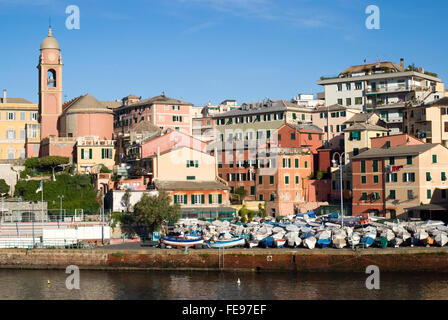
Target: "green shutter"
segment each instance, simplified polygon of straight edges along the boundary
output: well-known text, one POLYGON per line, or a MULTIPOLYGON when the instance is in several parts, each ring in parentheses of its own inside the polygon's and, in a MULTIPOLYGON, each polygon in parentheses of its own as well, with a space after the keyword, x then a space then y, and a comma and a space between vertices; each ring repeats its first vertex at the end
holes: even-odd
POLYGON ((209 204, 212 204, 213 202, 213 198, 212 194, 209 194, 209 204))
POLYGON ((187 204, 187 195, 184 195, 184 204, 187 204))
POLYGON ((81 149, 81 159, 84 159, 84 149, 81 149))
POLYGON ((104 159, 105 150, 103 149, 101 149, 102 153, 102 159, 104 159))
POLYGON ((173 198, 174 198, 174 204, 177 204, 178 203, 178 199, 176 193, 173 198))
POLYGON ((89 149, 89 159, 92 159, 92 149, 89 149))
POLYGON ((195 167, 198 168, 198 160, 195 160, 195 167))
POLYGON ((201 203, 204 204, 205 204, 205 196, 203 193, 201 196, 201 203))
POLYGON ((194 195, 191 195, 191 204, 195 204, 195 200, 194 195))
POLYGON ((309 167, 308 166, 308 162, 306 160, 305 162, 305 168, 309 167))
POLYGON ((361 173, 365 173, 366 171, 366 164, 365 160, 362 160, 361 163, 361 173))
POLYGON ((190 163, 188 159, 186 162, 186 167, 189 168, 190 167, 190 163))
POLYGON ((299 168, 299 159, 295 159, 295 168, 299 168))
POLYGON ((433 163, 437 163, 437 155, 432 155, 432 161, 433 163))
POLYGON ((218 203, 221 204, 222 204, 222 194, 218 194, 218 203))

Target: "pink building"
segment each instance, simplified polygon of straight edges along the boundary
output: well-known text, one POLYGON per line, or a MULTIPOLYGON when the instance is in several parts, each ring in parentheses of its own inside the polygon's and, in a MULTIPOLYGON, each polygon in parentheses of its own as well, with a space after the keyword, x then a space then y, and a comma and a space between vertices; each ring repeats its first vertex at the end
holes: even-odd
POLYGON ((113 111, 104 105, 89 93, 87 94, 76 98, 65 104, 64 104, 62 113, 59 119, 59 135, 63 137, 97 136, 103 140, 112 139, 113 135, 113 111))
POLYGON ((163 130, 170 129, 182 132, 191 135, 192 133, 192 123, 191 112, 192 104, 171 98, 167 97, 163 94, 162 95, 132 103, 133 100, 127 100, 123 99, 123 105, 114 109, 115 116, 114 123, 114 129, 116 136, 120 133, 128 133, 134 126, 143 121, 147 121, 159 127, 163 130))
POLYGON ((395 135, 385 136, 371 138, 371 148, 375 148, 390 147, 405 145, 416 145, 423 144, 425 143, 421 140, 407 134, 399 134, 395 135))
POLYGON ((146 158, 154 155, 158 152, 164 152, 171 149, 175 148, 186 147, 194 149, 205 153, 206 149, 207 143, 204 142, 184 133, 175 131, 171 131, 171 132, 146 142, 141 145, 141 158, 146 158))

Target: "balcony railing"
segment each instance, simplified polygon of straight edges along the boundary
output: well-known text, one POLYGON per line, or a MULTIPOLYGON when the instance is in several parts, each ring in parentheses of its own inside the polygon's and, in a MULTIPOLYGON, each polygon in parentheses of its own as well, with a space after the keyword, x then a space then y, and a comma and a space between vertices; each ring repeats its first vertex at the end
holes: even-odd
POLYGON ((374 88, 367 88, 366 91, 367 94, 372 94, 389 93, 393 93, 406 91, 410 91, 416 89, 416 87, 414 86, 395 86, 391 87, 387 86, 385 87, 377 87, 373 89, 374 88))

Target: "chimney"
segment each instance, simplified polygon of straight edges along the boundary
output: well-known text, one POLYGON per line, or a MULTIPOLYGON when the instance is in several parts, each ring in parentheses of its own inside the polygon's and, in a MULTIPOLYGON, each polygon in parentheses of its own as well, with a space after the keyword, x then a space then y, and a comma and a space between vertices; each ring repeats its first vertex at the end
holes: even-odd
POLYGON ((403 69, 404 67, 404 60, 402 57, 400 60, 400 65, 403 69))
POLYGON ((7 91, 5 88, 3 91, 3 98, 2 103, 7 103, 7 91))

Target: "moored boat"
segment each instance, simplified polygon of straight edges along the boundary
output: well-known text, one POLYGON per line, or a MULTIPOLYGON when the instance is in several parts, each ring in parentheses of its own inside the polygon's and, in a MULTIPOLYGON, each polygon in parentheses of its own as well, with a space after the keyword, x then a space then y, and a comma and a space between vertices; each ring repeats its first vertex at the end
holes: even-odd
POLYGON ((202 238, 198 239, 189 240, 184 238, 178 238, 167 236, 169 237, 165 237, 160 241, 166 245, 178 247, 191 247, 193 246, 202 244, 204 241, 202 238))
POLYGON ((246 242, 245 238, 233 238, 233 239, 213 240, 211 240, 207 241, 207 244, 212 248, 228 248, 238 246, 244 246, 246 242))

